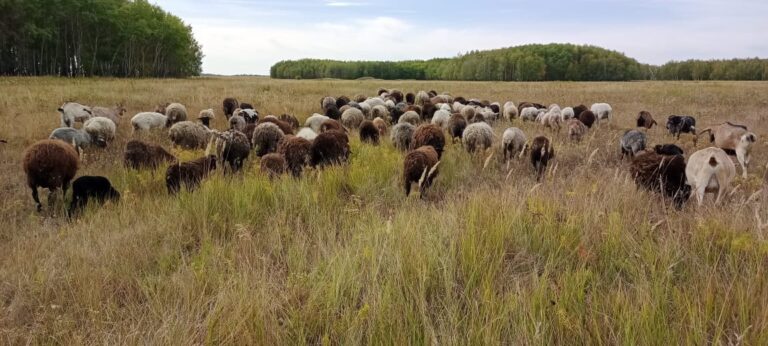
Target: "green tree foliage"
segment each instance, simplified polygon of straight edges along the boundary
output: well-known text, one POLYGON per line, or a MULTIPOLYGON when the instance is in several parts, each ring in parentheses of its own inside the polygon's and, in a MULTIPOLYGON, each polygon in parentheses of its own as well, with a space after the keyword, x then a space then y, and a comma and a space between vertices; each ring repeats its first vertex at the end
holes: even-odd
POLYGON ((754 58, 750 59, 713 60, 705 61, 699 60, 675 61, 667 63, 658 68, 656 79, 667 80, 768 80, 768 59, 763 59, 754 58))
POLYGON ((0 75, 110 76, 127 77, 181 77, 201 74, 202 48, 193 37, 191 27, 184 24, 181 19, 166 12, 145 0, 0 0, 0 75))

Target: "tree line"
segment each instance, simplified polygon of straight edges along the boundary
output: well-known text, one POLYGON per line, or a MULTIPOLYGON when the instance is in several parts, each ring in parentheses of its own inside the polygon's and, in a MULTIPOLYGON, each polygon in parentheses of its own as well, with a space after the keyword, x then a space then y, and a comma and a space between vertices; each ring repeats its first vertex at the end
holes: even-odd
POLYGON ((641 80, 768 80, 768 59, 742 59, 706 61, 694 60, 679 62, 670 62, 661 66, 643 64, 618 52, 587 45, 559 44, 533 44, 486 51, 473 51, 455 58, 405 61, 347 61, 308 59, 279 62, 271 67, 270 74, 271 78, 298 79, 331 78, 352 79, 367 77, 386 79, 447 80, 490 81, 616 81, 641 80))
POLYGON ((192 29, 179 18, 144 0, 0 0, 0 75, 49 75, 73 77, 79 76, 152 77, 186 77, 200 74, 203 54, 200 46, 192 34, 192 29))

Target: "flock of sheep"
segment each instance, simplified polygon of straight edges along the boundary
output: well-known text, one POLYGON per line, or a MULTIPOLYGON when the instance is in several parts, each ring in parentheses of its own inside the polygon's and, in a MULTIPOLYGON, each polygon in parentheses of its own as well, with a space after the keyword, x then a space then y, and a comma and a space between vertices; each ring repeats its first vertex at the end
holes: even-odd
MULTIPOLYGON (((578 141, 590 130, 612 120, 614 112, 609 104, 597 103, 588 108, 583 105, 562 108, 556 104, 545 106, 534 102, 500 103, 423 91, 405 94, 398 90, 381 89, 374 97, 324 97, 320 101, 321 112, 309 116, 302 127, 294 116, 287 114, 261 117, 251 104, 238 102, 235 98, 225 98, 222 107, 230 128, 222 131, 210 128, 210 120, 216 116, 212 108, 201 111, 196 120, 189 119, 187 109, 179 103, 160 105, 152 112, 141 112, 131 118, 132 133, 167 128, 168 136, 174 145, 186 149, 205 149, 205 156, 182 163, 160 145, 136 139, 129 140, 124 151, 124 166, 131 169, 151 169, 167 165, 165 180, 168 192, 174 194, 183 187, 193 190, 213 171, 220 167, 228 173, 238 173, 252 153, 259 157, 260 169, 271 177, 287 173, 299 178, 307 167, 320 168, 347 162, 350 154, 349 132, 357 132, 363 144, 378 145, 382 136, 388 135, 396 148, 407 152, 403 164, 403 184, 406 197, 410 193, 412 184, 418 184, 422 199, 438 175, 447 135, 473 155, 498 147, 508 168, 513 158, 528 154, 538 182, 555 154, 550 137, 538 136, 529 140, 523 130, 517 127, 506 128, 497 144, 492 125, 498 122, 533 121, 558 133, 566 127, 569 140, 578 141)), ((630 171, 637 185, 671 198, 679 209, 694 191, 700 206, 706 193, 716 193, 716 204, 723 197, 736 173, 735 166, 729 155, 735 155, 746 178, 750 151, 757 137, 744 126, 727 122, 696 133, 695 118, 688 116, 668 116, 666 127, 678 139, 681 133, 691 133, 695 139, 706 132, 715 146, 696 151, 686 159, 681 148, 673 144, 656 145, 653 149, 646 148, 648 129, 657 124, 649 112, 641 111, 637 117, 637 128, 623 133, 619 145, 623 157, 631 158, 630 171)), ((68 102, 60 107, 61 127, 54 130, 48 139, 33 143, 24 154, 23 167, 38 210, 42 208, 38 195, 38 187, 47 188, 52 194, 60 189, 66 192, 80 165, 80 151, 89 146, 106 146, 113 140, 125 108, 120 104, 112 108, 94 107, 68 102), (80 129, 74 127, 76 123, 83 123, 80 129)), ((90 201, 119 200, 120 194, 104 176, 83 176, 74 181, 70 216, 90 201)))

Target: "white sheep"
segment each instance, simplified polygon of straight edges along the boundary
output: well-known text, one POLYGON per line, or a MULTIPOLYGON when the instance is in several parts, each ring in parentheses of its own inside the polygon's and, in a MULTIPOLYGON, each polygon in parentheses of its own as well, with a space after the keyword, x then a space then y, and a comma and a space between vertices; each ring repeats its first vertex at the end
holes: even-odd
POLYGON ((376 117, 383 119, 390 119, 389 112, 386 106, 384 105, 377 105, 372 107, 371 112, 370 118, 373 119, 378 118, 376 117))
POLYGON ((502 135, 501 148, 504 154, 504 161, 509 165, 509 159, 516 157, 514 156, 522 155, 525 145, 527 141, 527 137, 522 130, 516 127, 512 127, 505 130, 502 135))
POLYGON ((563 120, 567 121, 568 120, 575 117, 574 111, 572 107, 566 107, 561 110, 563 120))
POLYGON ((398 123, 408 123, 413 125, 417 125, 421 122, 421 118, 417 112, 413 111, 407 111, 399 118, 398 123))
POLYGON ((525 121, 536 121, 537 117, 541 114, 545 113, 547 111, 543 110, 539 110, 538 108, 534 107, 527 107, 522 109, 520 113, 520 118, 525 121))
POLYGON ((503 116, 506 120, 511 121, 516 118, 517 118, 518 114, 518 110, 516 106, 513 101, 509 101, 504 104, 502 112, 503 112, 503 116))
POLYGON ((315 132, 312 128, 306 127, 300 129, 296 135, 298 137, 303 138, 311 142, 312 141, 318 136, 317 132, 315 132))
POLYGON ((541 116, 539 120, 544 127, 550 128, 558 132, 561 127, 561 123, 563 123, 563 118, 561 110, 559 106, 555 104, 549 106, 549 110, 541 116))
POLYGON ((431 120, 431 123, 436 125, 444 129, 447 127, 451 114, 449 111, 441 109, 441 110, 436 111, 431 120))
POLYGON ((694 153, 689 157, 685 172, 687 180, 697 198, 699 207, 703 204, 703 200, 706 193, 717 193, 716 197, 715 204, 719 203, 721 199, 730 188, 731 182, 736 174, 736 170, 735 166, 724 150, 714 147, 709 147, 698 151, 694 153))
POLYGON ((417 92, 415 96, 415 102, 414 100, 415 105, 422 106, 426 103, 430 102, 431 99, 428 93, 422 90, 422 91, 417 92))
POLYGON ((311 128, 315 133, 319 133, 323 123, 330 118, 327 116, 316 113, 306 119, 305 122, 304 126, 307 127, 311 128))
POLYGON ((173 144, 181 147, 185 149, 201 149, 205 148, 212 133, 209 129, 202 124, 190 121, 182 121, 173 125, 169 130, 169 137, 173 144))
POLYGON ((341 122, 344 127, 351 129, 359 128, 360 124, 366 119, 363 112, 355 108, 349 108, 342 113, 341 118, 341 122))
POLYGON ((83 129, 87 132, 94 138, 97 143, 102 141, 107 142, 111 141, 115 138, 116 132, 116 125, 111 119, 103 117, 93 117, 85 121, 83 129))
POLYGON ((454 102, 452 105, 453 112, 461 113, 461 111, 465 106, 465 105, 459 102, 454 102))
POLYGON ((93 116, 91 108, 74 102, 67 102, 57 109, 61 114, 61 127, 73 127, 75 122, 83 122, 93 116))
POLYGON ((598 122, 602 120, 607 120, 610 122, 612 119, 612 108, 609 104, 605 103, 596 103, 591 106, 590 110, 594 113, 596 117, 598 122))
POLYGON ((466 150, 470 153, 474 153, 477 151, 483 151, 492 146, 494 137, 494 133, 492 128, 488 123, 482 122, 476 122, 468 125, 463 132, 462 141, 466 150))
POLYGON ((155 112, 141 112, 132 117, 131 122, 134 131, 141 130, 150 130, 150 129, 166 127, 169 125, 167 117, 165 115, 155 112))

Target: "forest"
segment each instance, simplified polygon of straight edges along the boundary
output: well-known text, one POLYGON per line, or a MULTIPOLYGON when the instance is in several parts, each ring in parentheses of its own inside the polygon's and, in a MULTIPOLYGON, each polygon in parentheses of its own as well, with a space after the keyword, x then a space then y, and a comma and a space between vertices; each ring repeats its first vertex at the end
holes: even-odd
POLYGON ((13 75, 32 76, 47 75, 73 77, 91 76, 138 77, 185 77, 200 75, 203 54, 201 47, 192 35, 192 29, 179 18, 144 0, 0 0, 0 75, 13 75))
POLYGON ((364 78, 434 80, 499 81, 616 81, 641 80, 768 80, 768 59, 701 60, 675 61, 659 66, 643 64, 621 53, 593 46, 566 44, 532 44, 521 46, 483 51, 472 51, 454 58, 402 61, 345 61, 310 59, 279 62, 271 67, 270 74, 271 78, 296 79, 333 78, 346 79, 364 78))

